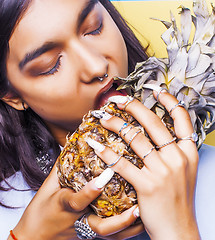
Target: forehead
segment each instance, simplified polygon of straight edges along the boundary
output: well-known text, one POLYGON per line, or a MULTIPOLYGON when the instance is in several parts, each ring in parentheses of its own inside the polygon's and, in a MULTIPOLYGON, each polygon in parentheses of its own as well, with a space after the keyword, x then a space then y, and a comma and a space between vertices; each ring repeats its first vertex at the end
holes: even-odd
POLYGON ((57 40, 66 35, 69 34, 68 30, 74 31, 77 21, 78 17, 83 9, 89 2, 97 2, 93 0, 34 0, 29 7, 20 21, 11 37, 9 44, 10 46, 10 53, 14 53, 14 57, 21 57, 23 51, 29 52, 33 49, 44 43, 44 40, 47 41, 57 40))

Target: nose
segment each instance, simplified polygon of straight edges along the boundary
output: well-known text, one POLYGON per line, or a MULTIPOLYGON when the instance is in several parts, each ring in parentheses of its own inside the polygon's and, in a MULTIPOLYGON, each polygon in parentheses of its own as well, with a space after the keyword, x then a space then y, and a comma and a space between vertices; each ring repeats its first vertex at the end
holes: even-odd
POLYGON ((99 78, 103 78, 107 73, 108 69, 108 62, 104 55, 97 48, 93 48, 85 44, 77 43, 74 45, 73 43, 73 55, 75 52, 75 60, 77 65, 76 65, 79 70, 80 78, 81 81, 86 83, 90 83, 90 82, 95 80, 99 80, 99 78))

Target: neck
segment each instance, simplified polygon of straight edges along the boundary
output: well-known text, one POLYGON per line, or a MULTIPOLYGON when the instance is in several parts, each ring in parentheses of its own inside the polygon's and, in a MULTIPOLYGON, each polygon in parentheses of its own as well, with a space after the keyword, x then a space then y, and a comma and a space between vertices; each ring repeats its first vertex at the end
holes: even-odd
POLYGON ((48 127, 55 139, 58 143, 60 146, 64 146, 66 142, 66 137, 69 133, 73 133, 74 132, 76 128, 70 129, 72 130, 65 129, 61 127, 57 126, 54 124, 50 123, 46 123, 48 127))

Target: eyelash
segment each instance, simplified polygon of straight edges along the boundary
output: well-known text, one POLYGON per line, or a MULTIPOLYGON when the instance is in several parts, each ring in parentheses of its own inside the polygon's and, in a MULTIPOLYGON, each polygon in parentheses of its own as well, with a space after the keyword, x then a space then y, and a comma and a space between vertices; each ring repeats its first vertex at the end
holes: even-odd
MULTIPOLYGON (((58 72, 59 69, 61 65, 61 59, 62 55, 60 55, 55 65, 52 69, 47 72, 46 72, 39 74, 45 76, 49 75, 53 75, 58 72)), ((84 35, 99 35, 101 33, 103 26, 103 22, 101 22, 100 26, 96 29, 84 35)))
POLYGON ((45 76, 49 75, 53 75, 58 72, 59 69, 61 65, 61 60, 62 56, 61 54, 58 58, 56 63, 54 67, 50 70, 46 72, 39 74, 41 75, 45 75, 45 76))
POLYGON ((85 34, 85 36, 88 35, 99 35, 101 33, 103 26, 103 22, 101 22, 100 26, 96 29, 90 32, 85 34))

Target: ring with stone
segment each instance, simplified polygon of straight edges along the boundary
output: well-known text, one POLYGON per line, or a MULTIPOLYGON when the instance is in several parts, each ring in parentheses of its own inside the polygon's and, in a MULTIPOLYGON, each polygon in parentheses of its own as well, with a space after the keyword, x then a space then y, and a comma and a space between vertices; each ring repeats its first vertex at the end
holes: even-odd
POLYGON ((94 232, 89 225, 87 218, 88 215, 84 214, 82 217, 75 221, 74 225, 76 233, 77 233, 77 237, 80 239, 93 239, 97 237, 97 233, 94 232))
POLYGON ((195 132, 194 131, 191 135, 191 136, 184 137, 182 138, 178 138, 177 141, 184 140, 190 140, 195 143, 198 141, 198 134, 195 132))
POLYGON ((134 126, 130 126, 129 128, 125 130, 122 137, 125 138, 125 137, 128 133, 130 130, 134 128, 134 126))
POLYGON ((128 123, 125 122, 120 129, 118 135, 120 136, 121 133, 123 129, 126 129, 124 128, 128 127, 128 123))
POLYGON ((173 106, 169 112, 170 117, 171 115, 173 110, 178 107, 182 107, 185 108, 186 106, 184 101, 179 101, 174 107, 173 106))

